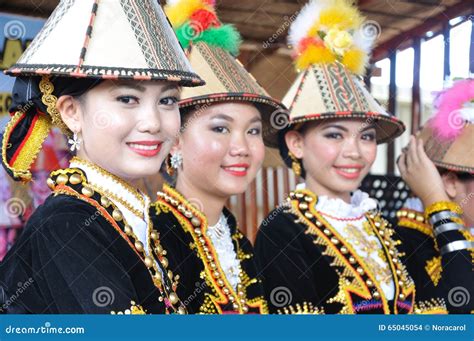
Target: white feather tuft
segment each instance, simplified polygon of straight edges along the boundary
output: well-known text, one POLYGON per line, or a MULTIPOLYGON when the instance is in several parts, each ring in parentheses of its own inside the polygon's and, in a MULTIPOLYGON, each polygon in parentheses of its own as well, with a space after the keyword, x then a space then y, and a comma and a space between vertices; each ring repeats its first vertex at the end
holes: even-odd
POLYGON ((288 42, 291 46, 296 47, 302 39, 306 38, 309 30, 315 24, 318 19, 320 15, 321 10, 325 8, 333 0, 322 0, 318 1, 314 0, 309 0, 311 1, 302 8, 297 17, 290 27, 288 35, 288 42))
POLYGON ((367 36, 366 32, 364 30, 364 25, 361 26, 363 27, 359 29, 354 32, 353 39, 353 44, 358 48, 363 51, 367 53, 367 54, 371 52, 373 46, 375 41, 375 37, 367 36))
POLYGON ((474 105, 471 105, 470 103, 470 105, 460 109, 460 115, 464 121, 465 121, 472 124, 473 122, 474 124, 474 105))
POLYGON ((174 6, 180 3, 182 1, 180 0, 166 0, 166 5, 169 6, 174 6))

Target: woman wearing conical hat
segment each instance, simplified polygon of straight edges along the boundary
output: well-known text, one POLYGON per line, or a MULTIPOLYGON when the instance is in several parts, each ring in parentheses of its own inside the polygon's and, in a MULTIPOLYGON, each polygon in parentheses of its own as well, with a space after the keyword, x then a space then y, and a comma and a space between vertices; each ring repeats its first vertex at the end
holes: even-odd
POLYGON ((408 146, 398 160, 398 164, 402 177, 417 197, 407 199, 405 207, 396 213, 399 219, 397 232, 403 242, 401 246, 405 254, 407 267, 419 289, 417 295, 422 298, 437 295, 444 298, 450 313, 471 313, 474 309, 474 279, 472 269, 474 250, 473 225, 474 227, 474 206, 471 201, 474 190, 474 79, 457 80, 452 87, 442 92, 435 101, 436 113, 425 125, 416 138, 412 137, 408 146))
POLYGON ((249 240, 240 232, 235 217, 224 205, 231 195, 243 193, 254 179, 264 159, 264 144, 276 146, 276 129, 271 126, 271 118, 286 114, 281 104, 268 96, 255 80, 232 55, 238 52, 240 37, 232 26, 220 23, 211 2, 182 0, 172 3, 165 9, 183 46, 187 48, 192 67, 207 81, 205 87, 184 90, 180 104, 182 127, 177 144, 171 149, 170 168, 176 178, 175 185, 165 184, 155 205, 154 225, 159 226, 162 245, 168 250, 170 267, 180 276, 177 292, 190 313, 211 314, 224 314, 267 313, 267 308, 249 240))
POLYGON ((181 87, 203 84, 202 80, 194 74, 160 6, 154 2, 80 0, 61 2, 38 35, 16 64, 7 73, 17 77, 13 91, 12 118, 5 131, 2 146, 2 162, 5 169, 14 179, 26 182, 32 179, 30 169, 52 125, 58 125, 68 137, 71 150, 76 154, 69 167, 52 172, 47 182, 53 193, 31 216, 22 234, 0 266, 1 309, 9 313, 185 313, 186 309, 175 293, 178 279, 169 273, 168 263, 156 230, 149 220, 150 199, 134 188, 134 183, 142 177, 156 174, 169 151, 180 124, 178 101, 181 87))
MULTIPOLYGON (((294 313, 358 314, 362 313, 401 314, 414 312, 415 287, 400 259, 400 255, 392 238, 393 230, 377 210, 376 202, 365 193, 357 189, 375 160, 378 144, 392 140, 404 131, 404 124, 384 111, 365 89, 357 76, 363 72, 369 43, 361 31, 362 19, 357 9, 345 1, 319 1, 312 1, 304 7, 290 28, 289 39, 295 50, 295 64, 301 71, 283 101, 290 110, 290 125, 280 133, 280 152, 286 164, 305 181, 291 192, 285 203, 278 207, 263 221, 256 238, 255 254, 262 270, 266 296, 271 312, 294 313)), ((437 301, 423 307, 434 312, 442 303, 437 301)))

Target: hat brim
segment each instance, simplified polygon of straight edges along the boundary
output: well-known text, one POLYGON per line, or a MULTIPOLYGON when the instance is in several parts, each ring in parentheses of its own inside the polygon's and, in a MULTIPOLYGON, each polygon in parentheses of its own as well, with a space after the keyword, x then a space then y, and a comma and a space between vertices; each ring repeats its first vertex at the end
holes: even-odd
POLYGON ((153 69, 128 69, 108 67, 100 67, 83 65, 79 68, 73 65, 43 65, 15 64, 13 67, 5 71, 5 74, 16 77, 23 76, 36 76, 47 75, 80 78, 86 78, 110 80, 165 81, 174 82, 182 86, 191 87, 204 85, 206 83, 197 75, 190 72, 153 69))
POLYGON ((438 137, 430 124, 433 122, 431 118, 418 133, 417 137, 423 140, 425 151, 430 160, 438 167, 450 171, 464 173, 474 174, 474 155, 472 139, 474 132, 474 124, 467 124, 456 138, 450 139, 445 139, 438 137))
POLYGON ((279 131, 288 125, 288 111, 280 102, 270 97, 248 93, 218 93, 214 94, 193 97, 182 100, 179 103, 180 109, 185 109, 181 112, 186 112, 188 110, 197 110, 205 108, 206 105, 211 105, 216 103, 233 102, 241 102, 254 104, 262 116, 263 130, 262 134, 265 146, 272 148, 278 148, 278 135, 279 131))

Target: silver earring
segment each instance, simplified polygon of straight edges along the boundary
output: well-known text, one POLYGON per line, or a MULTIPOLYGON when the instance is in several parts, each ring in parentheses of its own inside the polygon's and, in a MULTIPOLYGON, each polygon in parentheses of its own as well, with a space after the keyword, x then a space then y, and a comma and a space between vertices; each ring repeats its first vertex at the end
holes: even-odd
POLYGON ((80 150, 80 148, 82 140, 79 136, 78 133, 74 132, 73 135, 72 140, 71 138, 68 140, 68 144, 70 144, 70 147, 69 147, 72 152, 76 150, 80 150))
POLYGON ((177 169, 178 169, 182 166, 183 160, 183 159, 182 155, 178 152, 177 152, 173 154, 172 153, 170 161, 172 168, 177 169))

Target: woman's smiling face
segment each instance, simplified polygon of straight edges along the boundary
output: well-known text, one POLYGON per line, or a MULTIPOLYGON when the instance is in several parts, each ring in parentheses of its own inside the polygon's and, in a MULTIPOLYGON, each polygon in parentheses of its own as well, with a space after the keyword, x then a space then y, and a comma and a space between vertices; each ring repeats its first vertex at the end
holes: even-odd
POLYGON ((239 193, 243 193, 254 179, 263 162, 265 152, 262 135, 262 125, 260 112, 251 104, 236 102, 214 104, 199 110, 189 113, 177 146, 173 148, 172 153, 179 152, 183 158, 183 166, 178 171, 178 182, 189 184, 200 191, 223 198, 239 193))
POLYGON ((179 132, 180 122, 179 109, 177 104, 180 94, 180 88, 173 83, 150 81, 104 81, 77 99, 69 98, 69 102, 61 103, 58 99, 58 107, 65 122, 72 131, 80 133, 82 142, 77 155, 96 164, 113 174, 127 180, 134 180, 158 173, 163 162, 179 132))
POLYGON ((326 120, 320 123, 310 123, 302 132, 292 131, 288 132, 285 137, 288 148, 297 158, 301 159, 306 173, 305 179, 308 186, 319 195, 327 195, 333 197, 339 197, 347 200, 351 192, 358 188, 362 180, 368 173, 375 159, 377 148, 375 127, 364 125, 363 120, 351 119, 335 119, 333 120, 326 120))

